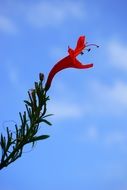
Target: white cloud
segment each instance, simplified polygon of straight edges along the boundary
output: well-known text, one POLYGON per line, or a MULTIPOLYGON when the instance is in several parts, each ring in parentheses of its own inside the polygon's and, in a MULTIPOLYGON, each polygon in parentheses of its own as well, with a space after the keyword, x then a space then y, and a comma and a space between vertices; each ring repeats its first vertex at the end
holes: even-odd
MULTIPOLYGON (((79 135, 78 141, 83 142, 88 142, 86 141, 93 142, 94 142, 98 140, 99 139, 99 135, 100 135, 97 127, 93 126, 90 126, 86 129, 85 130, 81 135, 79 135)), ((77 135, 76 138, 77 140, 77 135)))
POLYGON ((82 106, 77 105, 73 103, 67 103, 66 101, 62 101, 61 99, 61 102, 57 102, 57 101, 52 104, 51 102, 48 107, 49 107, 48 109, 49 113, 53 113, 55 118, 59 119, 70 118, 78 118, 82 117, 83 113, 83 111, 81 107, 82 106))
POLYGON ((67 49, 61 48, 62 47, 57 47, 53 46, 55 47, 51 47, 49 51, 50 53, 49 52, 50 57, 52 57, 54 59, 58 60, 60 57, 60 60, 62 56, 63 57, 67 55, 67 49))
POLYGON ((4 16, 0 16, 0 31, 11 34, 13 34, 17 33, 17 28, 13 21, 11 19, 4 16))
POLYGON ((87 132, 87 136, 88 138, 93 140, 94 138, 94 140, 97 139, 98 135, 98 131, 97 128, 93 127, 90 127, 87 132))
POLYGON ((51 107, 51 111, 49 112, 55 113, 56 117, 83 117, 81 118, 88 116, 88 115, 92 117, 92 115, 104 116, 109 117, 114 116, 118 116, 120 117, 124 115, 127 111, 127 83, 119 80, 115 82, 113 83, 115 84, 106 84, 100 81, 96 81, 89 83, 89 88, 88 86, 87 91, 82 89, 82 93, 81 94, 74 90, 75 89, 70 89, 66 83, 58 82, 54 84, 55 94, 59 99, 59 101, 54 103, 51 107), (64 101, 62 97, 66 97, 65 92, 67 92, 67 97, 64 101))
POLYGON ((7 75, 5 76, 7 76, 10 83, 11 87, 17 90, 17 93, 19 90, 20 94, 20 95, 24 92, 25 88, 25 85, 20 78, 20 72, 18 67, 14 65, 9 62, 8 61, 5 65, 6 71, 7 71, 7 75))
POLYGON ((117 41, 111 41, 108 45, 108 52, 110 56, 111 61, 117 68, 125 70, 126 69, 127 71, 127 43, 126 45, 117 41))
POLYGON ((105 139, 105 143, 108 145, 116 145, 121 144, 119 145, 126 143, 127 143, 127 133, 126 133, 122 131, 115 131, 113 132, 108 134, 105 139))
POLYGON ((123 108, 123 106, 127 108, 127 84, 120 81, 119 81, 116 83, 115 84, 112 88, 113 89, 110 89, 108 93, 109 93, 109 95, 110 99, 119 105, 121 105, 123 108))
POLYGON ((101 98, 107 99, 108 102, 109 100, 111 104, 111 102, 114 104, 116 104, 120 106, 120 105, 123 106, 127 106, 127 84, 121 81, 116 81, 114 84, 109 86, 109 85, 104 84, 100 83, 96 83, 96 86, 99 93, 97 94, 101 96, 101 98))
POLYGON ((124 114, 127 109, 127 84, 121 81, 118 81, 116 82, 112 85, 107 85, 102 83, 98 81, 97 81, 93 83, 92 83, 90 87, 91 88, 89 94, 89 101, 85 102, 88 107, 90 108, 89 111, 95 114, 102 114, 111 115, 111 114, 115 115, 124 114), (92 95, 93 97, 91 97, 92 95), (94 93, 94 96, 93 95, 94 93))
POLYGON ((19 77, 18 72, 16 68, 12 67, 9 66, 8 69, 8 76, 10 81, 13 86, 19 86, 20 82, 19 81, 19 77))
POLYGON ((101 128, 97 126, 93 125, 94 126, 89 126, 84 128, 84 132, 81 133, 77 139, 77 134, 76 137, 76 141, 78 140, 78 142, 84 143, 88 142, 89 143, 100 143, 101 141, 101 145, 106 148, 110 149, 116 147, 120 150, 123 151, 127 151, 127 146, 126 148, 127 142, 127 132, 124 130, 118 129, 120 130, 107 130, 107 132, 103 131, 102 126, 101 128))
POLYGON ((28 8, 27 13, 27 20, 33 25, 39 27, 52 26, 56 26, 64 22, 65 21, 69 20, 70 18, 81 19, 84 15, 84 9, 81 3, 75 2, 65 2, 63 1, 55 3, 56 2, 48 2, 44 1, 37 4, 35 4, 28 8))

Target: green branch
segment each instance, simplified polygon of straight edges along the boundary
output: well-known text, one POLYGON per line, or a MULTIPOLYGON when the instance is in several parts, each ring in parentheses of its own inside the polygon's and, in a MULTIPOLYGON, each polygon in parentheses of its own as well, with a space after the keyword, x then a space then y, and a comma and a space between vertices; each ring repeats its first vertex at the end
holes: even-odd
POLYGON ((29 100, 25 100, 24 102, 25 102, 26 111, 23 112, 25 113, 19 113, 21 123, 19 126, 15 125, 15 132, 11 132, 7 126, 6 129, 6 135, 1 134, 0 137, 0 148, 1 150, 0 169, 2 169, 10 164, 22 156, 24 146, 27 144, 32 143, 33 147, 36 141, 38 141, 46 139, 50 136, 48 135, 38 135, 39 127, 40 123, 46 123, 47 125, 51 125, 51 123, 45 118, 50 116, 53 114, 50 114, 46 115, 47 107, 46 109, 48 99, 50 98, 46 95, 46 91, 43 85, 43 79, 44 77, 42 73, 40 73, 39 78, 39 82, 35 82, 34 90, 28 91, 29 100))

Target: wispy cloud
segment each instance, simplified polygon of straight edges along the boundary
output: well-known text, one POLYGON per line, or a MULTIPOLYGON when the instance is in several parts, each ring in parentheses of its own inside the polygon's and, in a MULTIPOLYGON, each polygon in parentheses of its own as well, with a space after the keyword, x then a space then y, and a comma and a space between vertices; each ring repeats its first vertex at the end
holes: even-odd
POLYGON ((126 133, 123 131, 115 131, 110 133, 106 136, 105 141, 105 143, 110 146, 115 145, 121 144, 119 145, 126 144, 127 142, 127 133, 126 133))
POLYGON ((14 86, 18 86, 19 84, 19 78, 18 73, 16 69, 17 68, 11 68, 13 67, 9 68, 8 72, 8 76, 12 85, 14 86))
POLYGON ((7 77, 9 81, 12 88, 17 89, 15 90, 20 92, 21 95, 24 91, 24 86, 25 86, 20 78, 20 72, 18 67, 12 64, 8 63, 4 66, 6 67, 7 77))
POLYGON ((78 105, 74 103, 67 103, 67 101, 62 101, 60 102, 56 101, 52 104, 49 104, 49 113, 53 113, 55 118, 57 119, 74 118, 78 118, 82 117, 83 113, 83 112, 82 108, 78 105))
POLYGON ((0 16, 0 31, 1 31, 5 33, 12 34, 16 34, 18 30, 14 22, 9 18, 4 16, 0 16))
POLYGON ((84 8, 82 4, 77 2, 67 1, 66 2, 62 1, 58 3, 53 2, 49 1, 51 2, 42 1, 44 2, 36 3, 35 3, 28 8, 27 13, 27 20, 33 25, 39 27, 51 26, 55 26, 59 25, 65 21, 67 21, 71 19, 71 18, 80 19, 84 16, 84 8))
POLYGON ((98 140, 100 135, 97 127, 93 125, 94 126, 90 126, 86 129, 85 130, 81 135, 79 135, 78 141, 83 142, 89 142, 87 141, 92 142, 94 142, 98 140))
POLYGON ((99 95, 101 99, 106 99, 114 104, 116 104, 120 106, 121 104, 121 106, 125 106, 126 108, 127 104, 127 84, 125 82, 121 81, 116 81, 114 84, 110 85, 107 84, 107 85, 104 83, 97 81, 99 82, 93 83, 95 84, 94 88, 95 86, 96 91, 98 91, 98 97, 99 95))
POLYGON ((102 81, 96 80, 98 81, 93 81, 89 83, 89 88, 88 86, 87 91, 82 89, 82 93, 80 94, 77 92, 74 93, 74 90, 69 87, 69 89, 67 84, 63 83, 55 82, 54 87, 56 93, 59 98, 59 101, 54 102, 54 104, 50 107, 52 113, 55 113, 56 117, 64 117, 62 118, 69 117, 78 117, 83 118, 84 116, 93 115, 104 116, 108 117, 115 116, 121 116, 126 113, 127 109, 127 84, 124 82, 119 80, 114 82, 114 84, 108 84, 102 82, 102 81), (68 93, 67 99, 63 99, 62 97, 66 97, 65 92, 69 92, 68 93))
POLYGON ((94 125, 92 126, 85 127, 85 128, 84 132, 80 133, 78 139, 76 134, 76 140, 77 140, 82 143, 90 142, 93 143, 100 143, 101 141, 101 145, 102 145, 106 148, 111 149, 109 148, 116 147, 121 149, 119 150, 127 151, 126 145, 127 143, 127 132, 124 130, 120 130, 122 129, 116 130, 111 129, 106 131, 108 132, 105 132, 97 126, 94 125))
POLYGON ((127 85, 125 82, 121 81, 116 81, 114 84, 110 85, 103 83, 99 81, 95 81, 97 82, 93 82, 90 86, 89 96, 89 100, 87 97, 87 101, 83 103, 86 104, 89 108, 89 115, 90 113, 97 114, 106 114, 106 116, 113 115, 120 115, 124 113, 127 109, 127 85), (94 93, 94 97, 93 95, 94 93))
POLYGON ((125 70, 127 70, 127 44, 124 44, 116 40, 109 42, 108 47, 108 51, 111 61, 113 64, 115 66, 120 69, 125 70))
POLYGON ((55 58, 56 59, 66 56, 67 52, 67 50, 61 47, 58 47, 54 46, 50 48, 49 51, 49 56, 53 58, 54 59, 55 58))

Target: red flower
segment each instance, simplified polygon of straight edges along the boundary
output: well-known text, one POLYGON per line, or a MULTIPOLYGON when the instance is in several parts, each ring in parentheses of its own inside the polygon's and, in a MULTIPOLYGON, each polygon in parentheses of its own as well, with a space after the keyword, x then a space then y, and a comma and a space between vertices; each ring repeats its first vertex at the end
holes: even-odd
MULTIPOLYGON (((77 42, 77 44, 75 50, 74 50, 69 47, 68 46, 68 51, 69 55, 62 59, 54 65, 54 66, 51 70, 48 76, 47 83, 46 81, 45 89, 46 91, 50 88, 51 84, 52 81, 56 73, 64 69, 69 68, 85 69, 93 67, 93 66, 92 62, 91 64, 86 64, 84 65, 75 58, 80 54, 84 54, 83 53, 82 51, 87 47, 91 45, 97 46, 98 48, 98 46, 94 44, 90 44, 86 45, 86 40, 85 36, 80 36, 77 42)), ((88 51, 91 49, 87 49, 88 51)))

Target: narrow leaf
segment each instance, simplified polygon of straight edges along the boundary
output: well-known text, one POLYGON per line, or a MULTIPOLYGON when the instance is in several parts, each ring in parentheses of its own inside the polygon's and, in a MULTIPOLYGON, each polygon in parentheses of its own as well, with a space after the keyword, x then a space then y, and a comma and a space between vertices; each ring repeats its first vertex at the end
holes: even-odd
POLYGON ((29 143, 33 142, 34 143, 36 141, 42 140, 46 139, 50 137, 49 135, 40 135, 42 136, 34 137, 27 142, 29 143))
POLYGON ((32 107, 32 105, 29 101, 25 100, 24 101, 28 106, 32 107))
POLYGON ((51 126, 52 124, 48 121, 46 119, 42 119, 42 118, 38 121, 41 123, 42 122, 46 123, 46 124, 51 126))

